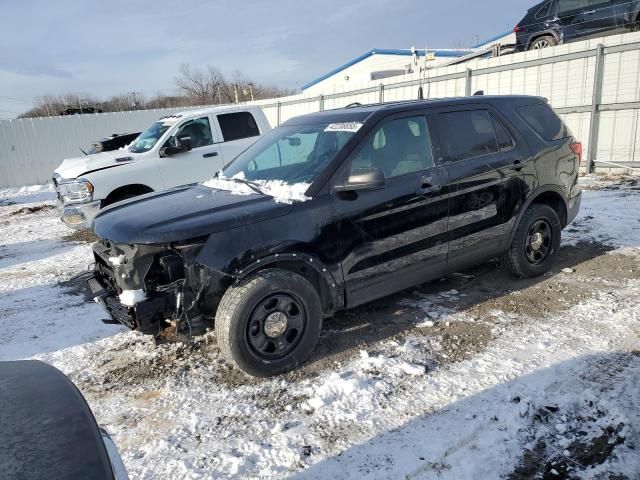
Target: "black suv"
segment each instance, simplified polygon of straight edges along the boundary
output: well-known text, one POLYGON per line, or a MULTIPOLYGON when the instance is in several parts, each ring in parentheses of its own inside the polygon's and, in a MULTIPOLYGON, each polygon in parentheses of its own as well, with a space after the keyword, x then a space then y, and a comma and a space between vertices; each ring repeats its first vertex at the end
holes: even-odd
POLYGON ((582 147, 543 98, 522 96, 478 97, 359 106, 293 118, 266 135, 218 173, 212 182, 134 198, 103 210, 95 219, 94 230, 101 239, 94 245, 95 269, 88 285, 113 320, 157 337, 190 336, 214 326, 219 345, 226 357, 251 375, 266 376, 289 370, 304 362, 315 347, 325 317, 498 256, 516 276, 532 277, 547 273, 558 252, 562 229, 576 217, 582 199, 577 180, 582 147))
POLYGON ((637 31, 640 27, 640 0, 548 0, 538 4, 529 10, 527 14, 515 28, 516 36, 516 49, 520 51, 545 48, 563 43, 611 34, 619 33, 631 30, 637 31))

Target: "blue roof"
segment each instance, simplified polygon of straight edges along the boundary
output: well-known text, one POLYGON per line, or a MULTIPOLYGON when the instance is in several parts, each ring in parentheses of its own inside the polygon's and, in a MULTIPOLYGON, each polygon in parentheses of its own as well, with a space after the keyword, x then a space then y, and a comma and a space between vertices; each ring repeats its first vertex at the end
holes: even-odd
MULTIPOLYGON (((410 49, 373 49, 329 72, 306 84, 302 85, 301 90, 305 90, 358 63, 376 54, 389 55, 410 56, 414 55, 410 49)), ((429 50, 429 54, 434 54, 439 57, 444 57, 455 58, 463 56, 470 52, 462 50, 429 50)), ((505 32, 477 45, 471 48, 479 48, 489 44, 507 35, 512 32, 505 32)), ((425 56, 426 49, 416 49, 418 56, 425 56)))

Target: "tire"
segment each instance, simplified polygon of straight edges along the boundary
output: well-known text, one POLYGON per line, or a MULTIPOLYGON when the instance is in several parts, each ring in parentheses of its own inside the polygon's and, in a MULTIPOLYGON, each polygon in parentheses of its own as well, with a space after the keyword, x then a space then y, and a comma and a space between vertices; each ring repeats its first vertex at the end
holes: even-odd
POLYGON ((321 332, 323 311, 320 298, 316 290, 304 277, 286 270, 272 269, 258 272, 244 281, 230 287, 224 295, 216 312, 215 327, 218 343, 223 355, 236 366, 247 374, 258 377, 266 377, 276 375, 294 369, 306 361, 314 350, 321 332))
POLYGON ((549 35, 545 35, 538 38, 533 41, 530 45, 528 50, 535 50, 552 47, 558 45, 558 41, 554 37, 549 35))
POLYGON ((557 213, 550 206, 542 204, 533 204, 527 208, 517 228, 516 233, 507 251, 502 258, 502 262, 512 275, 522 278, 535 278, 548 272, 554 263, 560 247, 562 227, 557 213))

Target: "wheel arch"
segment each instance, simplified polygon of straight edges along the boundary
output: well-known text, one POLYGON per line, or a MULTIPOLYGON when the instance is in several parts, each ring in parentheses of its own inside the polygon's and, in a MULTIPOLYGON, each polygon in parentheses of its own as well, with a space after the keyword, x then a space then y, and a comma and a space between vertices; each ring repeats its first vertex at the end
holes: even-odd
POLYGON ((110 192, 105 198, 102 202, 103 207, 107 206, 118 201, 117 199, 124 194, 132 192, 138 195, 155 192, 152 188, 144 184, 137 183, 133 184, 128 184, 117 188, 110 192))
POLYGON ((235 276, 238 281, 246 278, 259 271, 270 269, 279 269, 293 272, 303 277, 311 283, 320 296, 325 314, 330 314, 344 307, 344 294, 329 268, 316 257, 306 253, 286 252, 271 255, 255 260, 238 270, 235 276))
POLYGON ((558 34, 553 30, 545 30, 547 31, 538 32, 534 34, 531 35, 527 44, 526 49, 527 51, 530 50, 531 46, 534 42, 542 37, 549 36, 553 37, 559 44, 560 42, 560 38, 558 34))
POLYGON ((553 185, 545 185, 537 189, 528 199, 521 208, 511 233, 509 243, 512 242, 522 218, 529 207, 534 204, 544 204, 549 206, 555 210, 560 219, 562 228, 566 228, 568 216, 568 208, 565 194, 560 187, 553 185))

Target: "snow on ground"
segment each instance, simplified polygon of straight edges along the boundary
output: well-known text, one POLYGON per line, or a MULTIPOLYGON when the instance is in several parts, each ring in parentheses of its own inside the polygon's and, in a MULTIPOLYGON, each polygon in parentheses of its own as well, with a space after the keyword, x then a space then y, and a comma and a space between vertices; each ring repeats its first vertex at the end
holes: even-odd
POLYGON ((63 241, 68 232, 51 209, 13 214, 28 204, 29 196, 21 196, 21 205, 0 208, 0 359, 38 358, 51 363, 69 375, 87 398, 100 423, 112 434, 132 478, 441 478, 448 479, 547 478, 634 479, 640 477, 640 302, 640 192, 636 183, 586 180, 582 213, 566 233, 563 262, 550 276, 534 281, 511 281, 493 265, 486 265, 441 283, 436 282, 327 321, 318 351, 311 363, 298 371, 273 379, 255 380, 231 368, 220 356, 213 335, 200 339, 192 346, 172 345, 155 348, 149 338, 98 322, 103 313, 65 282, 91 261, 89 245, 63 241), (509 291, 498 288, 509 282, 509 291))

